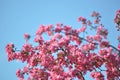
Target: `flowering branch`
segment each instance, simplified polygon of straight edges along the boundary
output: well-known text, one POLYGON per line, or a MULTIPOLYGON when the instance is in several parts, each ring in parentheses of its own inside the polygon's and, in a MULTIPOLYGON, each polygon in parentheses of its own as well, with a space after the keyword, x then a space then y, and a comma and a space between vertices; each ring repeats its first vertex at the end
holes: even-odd
MULTIPOLYGON (((54 26, 52 24, 48 25, 41 25, 37 31, 34 40, 35 43, 39 43, 35 46, 32 46, 28 41, 30 38, 30 36, 27 32, 24 36, 26 43, 23 45, 21 50, 17 50, 14 45, 15 44, 11 43, 7 44, 6 48, 6 52, 8 57, 8 61, 17 60, 19 60, 23 62, 26 62, 26 67, 25 65, 23 69, 18 69, 16 73, 16 74, 19 79, 20 80, 24 80, 24 75, 28 73, 28 80, 49 80, 47 79, 54 80, 70 80, 76 78, 81 80, 85 80, 84 74, 85 76, 88 71, 89 71, 92 78, 96 79, 97 80, 104 80, 104 76, 102 72, 102 71, 106 71, 107 80, 112 80, 119 79, 120 75, 120 55, 119 55, 114 52, 113 53, 113 49, 119 53, 120 54, 120 44, 118 44, 118 48, 110 44, 108 40, 107 41, 108 30, 100 23, 100 19, 101 17, 99 13, 94 11, 91 15, 91 16, 95 18, 94 23, 95 27, 93 26, 91 21, 86 19, 85 17, 79 17, 77 21, 82 23, 82 27, 78 28, 79 29, 74 29, 70 26, 59 23, 54 26), (94 29, 96 32, 94 36, 89 35, 84 38, 79 36, 83 33, 86 32, 88 26, 94 29), (44 38, 45 36, 49 37, 49 40, 45 40, 44 38), (105 70, 100 67, 104 65, 105 65, 105 70), (47 35, 42 36, 44 35, 41 34, 46 33, 47 35), (95 53, 97 49, 98 53, 95 53), (99 48, 96 47, 98 46, 99 48)), ((120 10, 118 10, 116 14, 115 21, 116 25, 119 27, 117 27, 119 30, 120 22, 120 10)), ((120 37, 118 40, 120 41, 120 37)))

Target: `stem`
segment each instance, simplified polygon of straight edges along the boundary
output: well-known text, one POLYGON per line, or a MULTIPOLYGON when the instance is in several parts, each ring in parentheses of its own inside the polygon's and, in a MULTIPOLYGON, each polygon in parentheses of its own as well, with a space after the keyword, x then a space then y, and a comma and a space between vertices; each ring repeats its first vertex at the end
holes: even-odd
POLYGON ((81 80, 85 80, 84 76, 83 75, 81 71, 80 74, 82 78, 81 80))
POLYGON ((105 70, 100 69, 102 68, 97 68, 101 71, 107 71, 105 70))

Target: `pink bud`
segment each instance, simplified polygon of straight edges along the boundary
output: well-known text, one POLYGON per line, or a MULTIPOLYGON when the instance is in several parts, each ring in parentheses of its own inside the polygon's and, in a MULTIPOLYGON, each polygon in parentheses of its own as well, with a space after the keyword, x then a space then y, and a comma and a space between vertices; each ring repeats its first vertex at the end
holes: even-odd
POLYGON ((28 41, 30 37, 31 36, 27 33, 25 33, 24 36, 25 40, 28 41))

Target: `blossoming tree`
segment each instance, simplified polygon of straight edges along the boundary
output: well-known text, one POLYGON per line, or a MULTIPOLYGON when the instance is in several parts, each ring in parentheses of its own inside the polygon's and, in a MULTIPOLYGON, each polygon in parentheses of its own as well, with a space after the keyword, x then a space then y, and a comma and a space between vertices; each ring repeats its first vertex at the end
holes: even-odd
MULTIPOLYGON (((90 16, 94 18, 94 22, 92 24, 92 21, 88 20, 84 17, 80 17, 78 18, 78 22, 80 22, 82 27, 78 28, 79 29, 74 29, 70 26, 61 24, 62 23, 57 23, 55 26, 50 24, 51 25, 41 25, 36 32, 35 39, 34 37, 34 42, 38 44, 34 46, 29 43, 30 35, 26 33, 25 35, 24 33, 24 37, 26 41, 22 47, 23 48, 18 50, 14 45, 15 44, 11 43, 7 44, 6 48, 6 52, 8 57, 8 61, 19 60, 27 63, 26 66, 25 65, 23 69, 17 69, 16 74, 19 79, 20 80, 24 80, 24 75, 27 74, 28 76, 27 80, 72 80, 76 78, 79 80, 85 80, 85 76, 89 71, 91 77, 96 80, 106 80, 104 79, 111 80, 120 80, 120 36, 118 36, 118 46, 116 47, 112 45, 111 44, 107 39, 108 31, 100 21, 101 17, 99 13, 94 11, 90 16), (86 34, 85 38, 81 36, 82 33, 86 33, 88 29, 90 29, 96 33, 93 35, 86 34), (44 36, 48 36, 48 40, 45 40, 44 36), (104 68, 101 67, 103 66, 104 68)), ((116 10, 116 15, 114 21, 116 25, 118 32, 120 29, 120 10, 116 10)))

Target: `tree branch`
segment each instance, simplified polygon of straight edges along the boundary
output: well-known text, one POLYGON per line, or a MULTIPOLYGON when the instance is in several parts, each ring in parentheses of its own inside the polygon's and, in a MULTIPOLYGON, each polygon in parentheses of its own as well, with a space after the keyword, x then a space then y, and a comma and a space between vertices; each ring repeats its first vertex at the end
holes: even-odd
POLYGON ((84 76, 83 75, 81 71, 80 74, 82 78, 81 80, 85 80, 84 76))
MULTIPOLYGON (((120 50, 119 50, 115 47, 112 45, 108 45, 111 47, 117 51, 118 51, 119 55, 120 54, 120 50)), ((87 39, 80 37, 79 38, 89 43, 91 43, 93 42, 89 42, 87 39)), ((98 45, 99 44, 95 42, 95 43, 92 44, 98 45)))

